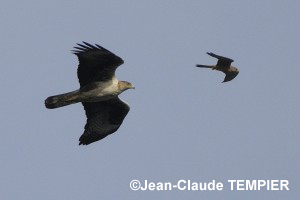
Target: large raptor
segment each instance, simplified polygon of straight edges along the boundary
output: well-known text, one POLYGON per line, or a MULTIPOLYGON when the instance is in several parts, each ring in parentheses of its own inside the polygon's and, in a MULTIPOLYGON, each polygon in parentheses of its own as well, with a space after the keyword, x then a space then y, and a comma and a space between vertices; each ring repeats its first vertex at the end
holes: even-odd
POLYGON ((83 44, 77 44, 78 46, 74 48, 73 53, 78 56, 79 62, 77 73, 80 85, 80 89, 67 93, 48 97, 45 101, 45 106, 50 109, 56 108, 80 102, 82 102, 86 113, 87 119, 84 132, 79 140, 79 145, 87 145, 91 143, 102 139, 110 134, 114 133, 121 125, 130 108, 129 108, 128 104, 119 99, 118 95, 128 89, 133 89, 134 85, 126 81, 118 81, 115 75, 116 68, 125 62, 121 58, 104 48, 98 45, 92 45, 83 41, 83 44))

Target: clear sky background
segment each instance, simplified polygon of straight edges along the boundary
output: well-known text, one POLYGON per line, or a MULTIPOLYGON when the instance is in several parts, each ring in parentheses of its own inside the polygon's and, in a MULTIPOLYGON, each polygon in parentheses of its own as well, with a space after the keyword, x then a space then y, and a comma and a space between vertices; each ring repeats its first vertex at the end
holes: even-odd
POLYGON ((222 1, 213 0, 195 1, 163 0, 141 1, 137 0, 111 1, 7 1, 3 0, 0 9, 1 71, 0 75, 1 87, 0 194, 2 199, 20 199, 24 200, 41 199, 49 200, 56 199, 173 199, 246 199, 299 199, 300 164, 299 160, 300 104, 299 82, 300 68, 299 64, 300 44, 300 2, 296 0, 281 1, 277 0, 222 1), (44 106, 44 99, 49 96, 78 89, 79 85, 76 74, 78 60, 69 50, 82 41, 99 44, 123 58, 125 62, 117 71, 117 78, 135 83, 136 89, 126 91, 120 97, 131 105, 131 110, 118 131, 105 139, 87 146, 78 146, 78 139, 83 132, 86 119, 82 105, 78 104, 54 110, 47 110, 44 106), (182 179, 194 182, 208 182, 215 180, 224 184, 223 191, 132 191, 128 185, 132 179, 153 182, 171 182, 175 184, 182 179), (271 180, 289 180, 289 191, 231 191, 228 179, 271 180), (240 73, 232 82, 222 83, 225 74, 207 69, 196 68, 194 64, 215 64, 216 60, 206 54, 207 50, 236 60, 233 64, 240 69, 240 73))

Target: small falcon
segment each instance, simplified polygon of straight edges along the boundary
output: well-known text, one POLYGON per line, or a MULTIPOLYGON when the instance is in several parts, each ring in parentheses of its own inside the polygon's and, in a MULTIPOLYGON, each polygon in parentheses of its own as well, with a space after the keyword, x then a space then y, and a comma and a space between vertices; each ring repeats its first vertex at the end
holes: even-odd
POLYGON ((233 79, 239 74, 239 70, 235 67, 230 64, 235 61, 231 59, 226 57, 220 56, 210 52, 207 52, 207 54, 218 59, 218 61, 216 65, 195 65, 198 67, 207 68, 211 68, 212 70, 216 70, 224 72, 226 76, 223 82, 227 82, 232 80, 233 79))
POLYGON ((79 64, 77 72, 80 85, 80 89, 67 93, 48 97, 45 101, 46 108, 52 109, 80 102, 83 104, 87 118, 84 132, 79 140, 79 145, 87 145, 102 139, 118 130, 122 123, 130 108, 128 104, 119 99, 118 95, 128 89, 134 89, 134 85, 126 81, 118 81, 115 75, 115 70, 125 62, 122 59, 113 53, 97 44, 92 45, 83 41, 83 44, 76 44, 78 45, 73 52, 79 58, 79 64))

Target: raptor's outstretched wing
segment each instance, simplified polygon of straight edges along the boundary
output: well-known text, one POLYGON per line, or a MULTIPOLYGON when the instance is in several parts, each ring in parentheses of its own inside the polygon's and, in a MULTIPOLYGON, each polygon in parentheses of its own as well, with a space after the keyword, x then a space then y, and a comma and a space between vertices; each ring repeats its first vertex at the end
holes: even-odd
POLYGON ((225 67, 230 67, 231 63, 235 61, 229 58, 217 55, 211 52, 207 52, 207 54, 218 59, 218 62, 216 66, 225 67))
POLYGON ((77 44, 78 46, 74 48, 73 53, 78 56, 79 62, 78 70, 77 72, 81 88, 82 87, 89 83, 96 81, 103 81, 103 82, 111 80, 114 77, 116 68, 125 62, 122 59, 113 53, 106 49, 96 44, 94 45, 88 44, 90 43, 83 42, 83 44, 77 44))
POLYGON ((224 71, 226 72, 223 71, 226 75, 223 82, 227 82, 232 80, 237 76, 239 72, 237 71, 238 72, 234 72, 224 71))
POLYGON ((91 143, 102 139, 108 135, 114 133, 121 125, 130 108, 126 103, 122 101, 117 97, 110 100, 98 102, 93 102, 83 103, 84 108, 86 112, 87 122, 85 126, 85 130, 83 134, 78 141, 80 141, 79 145, 84 144, 82 145, 87 145, 91 143))

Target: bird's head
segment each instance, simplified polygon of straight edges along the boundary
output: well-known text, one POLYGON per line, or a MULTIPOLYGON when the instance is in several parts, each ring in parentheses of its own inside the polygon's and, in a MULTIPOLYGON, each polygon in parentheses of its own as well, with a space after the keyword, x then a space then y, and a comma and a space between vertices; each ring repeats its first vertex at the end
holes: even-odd
POLYGON ((118 85, 120 90, 123 91, 127 90, 128 89, 135 89, 134 85, 132 83, 125 81, 119 81, 118 85))

